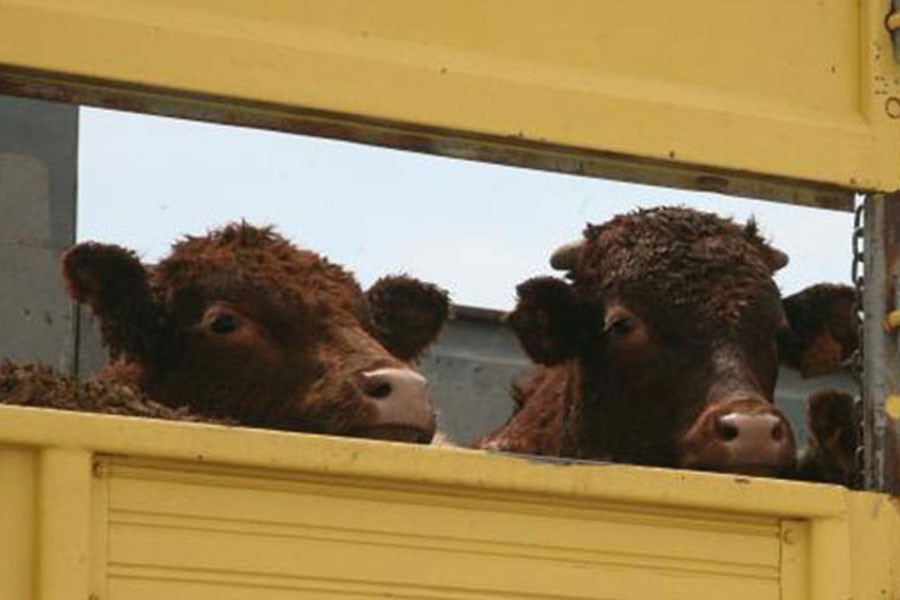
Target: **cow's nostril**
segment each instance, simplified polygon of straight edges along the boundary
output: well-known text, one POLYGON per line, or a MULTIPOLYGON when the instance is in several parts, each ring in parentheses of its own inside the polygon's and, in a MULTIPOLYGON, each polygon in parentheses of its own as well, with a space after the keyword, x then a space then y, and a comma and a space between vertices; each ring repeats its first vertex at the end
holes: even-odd
POLYGON ((382 381, 380 382, 376 382, 369 386, 366 391, 368 396, 377 399, 383 399, 389 396, 392 391, 392 387, 389 382, 382 381))
POLYGON ((784 430, 780 422, 773 427, 771 432, 771 436, 773 440, 777 442, 782 440, 784 436, 784 430))
POLYGON ((737 438, 739 434, 739 430, 736 425, 720 418, 717 422, 717 431, 720 437, 721 438, 726 441, 731 441, 737 438))
POLYGON ((435 425, 435 416, 425 378, 409 369, 399 368, 385 368, 366 372, 358 373, 352 383, 359 400, 371 410, 365 411, 365 422, 359 424, 355 434, 370 438, 421 443, 429 443, 434 435, 435 425))

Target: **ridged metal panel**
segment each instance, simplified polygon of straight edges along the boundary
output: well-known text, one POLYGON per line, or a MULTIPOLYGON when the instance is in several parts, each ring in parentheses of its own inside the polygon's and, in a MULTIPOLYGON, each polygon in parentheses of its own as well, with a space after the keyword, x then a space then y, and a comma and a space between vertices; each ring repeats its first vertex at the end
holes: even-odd
POLYGON ((773 517, 731 516, 596 503, 541 502, 526 495, 499 501, 473 490, 471 496, 448 495, 432 489, 408 489, 386 482, 346 482, 309 477, 198 468, 186 472, 181 464, 133 464, 115 459, 101 463, 108 478, 108 580, 110 598, 134 599, 170 597, 215 598, 252 598, 260 587, 281 591, 272 597, 346 598, 357 595, 408 598, 585 598, 645 598, 652 589, 656 598, 698 598, 712 585, 726 598, 779 598, 780 558, 779 520, 773 517))
POLYGON ((0 583, 4 598, 139 600, 166 597, 255 600, 261 598, 347 598, 386 595, 402 598, 608 598, 612 599, 725 597, 835 600, 894 597, 900 590, 894 568, 900 558, 900 506, 888 497, 827 486, 694 472, 532 460, 459 450, 2 406, 0 410, 0 516, 0 565, 15 566, 0 583))

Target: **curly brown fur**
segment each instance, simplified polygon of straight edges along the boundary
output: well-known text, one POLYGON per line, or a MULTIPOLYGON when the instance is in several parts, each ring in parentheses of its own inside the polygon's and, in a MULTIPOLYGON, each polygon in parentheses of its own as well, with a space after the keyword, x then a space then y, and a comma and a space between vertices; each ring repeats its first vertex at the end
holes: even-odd
POLYGON ((620 215, 601 225, 589 225, 583 234, 587 242, 579 267, 569 275, 581 295, 633 298, 644 304, 651 304, 655 320, 664 321, 690 315, 694 325, 704 333, 711 327, 738 326, 747 313, 747 307, 757 299, 761 287, 775 288, 770 278, 776 266, 770 257, 777 251, 760 238, 755 222, 743 226, 709 213, 674 207, 664 207, 620 215))
POLYGON ((234 424, 230 421, 206 417, 193 413, 186 407, 174 408, 163 405, 146 398, 130 386, 96 381, 80 382, 49 367, 37 364, 15 364, 5 360, 0 366, 0 404, 5 404, 73 411, 99 413, 159 419, 224 424, 234 424))
POLYGON ((608 457, 599 452, 595 453, 583 446, 585 440, 582 436, 580 419, 583 406, 580 401, 581 373, 576 363, 572 362, 535 370, 513 386, 513 399, 517 406, 517 412, 503 428, 479 440, 475 447, 491 450, 538 455, 568 457, 588 457, 604 461, 608 457), (541 401, 532 401, 538 397, 541 401))
POLYGON ((404 275, 380 278, 365 292, 375 325, 377 337, 393 355, 405 361, 417 360, 426 347, 436 339, 449 315, 449 296, 446 291, 432 284, 427 284, 404 275))
POLYGON ((782 300, 790 327, 780 332, 778 341, 781 360, 788 366, 800 371, 803 377, 814 377, 832 372, 851 356, 858 346, 858 334, 853 309, 855 302, 855 290, 846 285, 824 283, 812 286, 782 300))
MULTIPOLYGON (((586 228, 582 247, 554 260, 568 266, 569 292, 565 293, 561 283, 544 284, 555 293, 544 295, 540 310, 534 310, 536 293, 521 295, 516 311, 529 316, 514 323, 517 336, 535 361, 560 365, 543 368, 520 386, 521 408, 502 429, 479 440, 476 446, 664 466, 683 466, 684 438, 707 404, 742 400, 742 405, 757 404, 783 421, 771 403, 777 369, 774 341, 777 328, 785 319, 772 273, 787 262, 785 256, 764 241, 753 222, 743 226, 712 214, 675 206, 633 212, 586 228), (557 338, 571 340, 569 348, 555 343, 557 338)), ((772 468, 779 471, 792 466, 793 449, 778 454, 792 459, 772 468)), ((788 443, 793 444, 789 426, 785 423, 788 443)))
POLYGON ((801 457, 798 467, 798 478, 811 481, 841 484, 850 487, 857 485, 859 473, 856 460, 856 451, 859 444, 860 415, 852 395, 843 391, 827 389, 816 392, 807 401, 807 420, 811 436, 808 449, 801 457))
MULTIPOLYGON (((189 236, 174 244, 171 253, 152 269, 144 269, 130 251, 113 246, 82 244, 69 251, 63 272, 75 299, 90 305, 100 318, 104 339, 118 354, 97 379, 130 384, 147 396, 170 407, 187 406, 200 413, 232 419, 253 426, 348 435, 379 425, 380 406, 364 393, 360 374, 391 369, 408 372, 405 357, 392 355, 378 334, 369 301, 351 274, 314 252, 300 249, 268 227, 258 227, 236 222, 202 236, 189 236)), ((434 313, 427 330, 413 333, 420 350, 436 335, 447 313, 434 313)), ((447 298, 425 284, 406 278, 402 283, 407 289, 422 288, 436 305, 447 298)), ((403 339, 403 317, 390 329, 394 340, 403 339)), ((398 302, 393 308, 407 309, 411 303, 398 302)), ((381 317, 391 318, 386 307, 381 317)))
POLYGON ((112 356, 125 354, 134 358, 150 358, 155 350, 156 335, 160 327, 161 310, 152 294, 146 271, 134 252, 119 247, 87 242, 74 247, 65 254, 63 260, 63 271, 66 287, 72 298, 79 302, 88 304, 95 315, 99 316, 103 338, 112 356))
POLYGON ((568 285, 557 279, 550 277, 536 277, 517 285, 517 303, 514 311, 508 315, 506 322, 512 327, 525 351, 534 362, 546 365, 553 365, 575 356, 584 340, 585 329, 584 324, 590 313, 579 301, 568 285))

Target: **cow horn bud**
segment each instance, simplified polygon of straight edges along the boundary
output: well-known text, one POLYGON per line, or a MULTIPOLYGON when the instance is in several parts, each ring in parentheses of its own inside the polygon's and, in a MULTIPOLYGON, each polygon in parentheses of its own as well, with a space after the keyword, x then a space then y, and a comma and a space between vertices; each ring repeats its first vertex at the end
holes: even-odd
POLYGON ((576 266, 580 258, 585 246, 584 239, 561 246, 551 254, 550 263, 551 267, 557 270, 573 270, 576 266))

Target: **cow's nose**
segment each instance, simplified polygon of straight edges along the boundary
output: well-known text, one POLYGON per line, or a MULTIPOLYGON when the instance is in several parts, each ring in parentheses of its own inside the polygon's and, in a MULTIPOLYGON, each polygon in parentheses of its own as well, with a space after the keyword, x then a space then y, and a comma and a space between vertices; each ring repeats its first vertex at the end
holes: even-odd
POLYGON ((786 426, 782 419, 773 414, 751 414, 730 413, 719 416, 716 422, 716 432, 725 443, 738 441, 742 444, 748 444, 756 448, 764 449, 773 443, 779 444, 785 441, 786 435, 786 426))
POLYGON ((787 424, 780 418, 773 413, 759 414, 745 414, 733 412, 719 416, 716 421, 715 430, 722 443, 734 445, 740 452, 750 456, 780 456, 788 442, 787 424))
POLYGON ((770 403, 759 401, 741 401, 715 406, 700 417, 699 423, 692 427, 686 439, 686 447, 690 449, 683 466, 754 475, 776 475, 791 470, 795 461, 795 448, 792 429, 784 417, 772 408, 770 403))
POLYGON ((771 412, 748 412, 735 410, 722 413, 714 416, 715 422, 714 429, 717 441, 725 447, 726 470, 755 475, 770 475, 777 474, 793 465, 795 452, 792 432, 786 420, 778 414, 771 412))
POLYGON ((410 369, 384 368, 358 374, 357 387, 363 400, 375 408, 376 417, 362 434, 366 437, 381 439, 427 443, 431 441, 436 427, 434 411, 426 379, 410 369))

